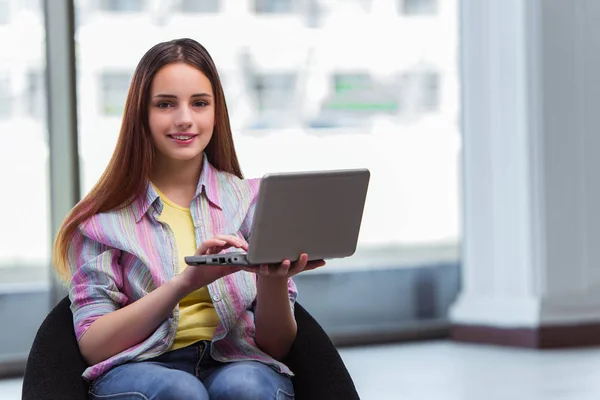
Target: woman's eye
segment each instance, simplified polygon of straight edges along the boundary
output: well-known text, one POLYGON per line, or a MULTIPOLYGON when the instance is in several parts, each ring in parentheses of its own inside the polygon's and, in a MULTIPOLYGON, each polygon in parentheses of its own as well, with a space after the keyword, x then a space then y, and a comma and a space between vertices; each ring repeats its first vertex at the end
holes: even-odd
POLYGON ((170 103, 166 102, 161 102, 156 105, 157 108, 167 108, 173 106, 170 103))
POLYGON ((204 101, 198 101, 192 104, 194 105, 192 106, 197 107, 205 107, 209 104, 204 101))

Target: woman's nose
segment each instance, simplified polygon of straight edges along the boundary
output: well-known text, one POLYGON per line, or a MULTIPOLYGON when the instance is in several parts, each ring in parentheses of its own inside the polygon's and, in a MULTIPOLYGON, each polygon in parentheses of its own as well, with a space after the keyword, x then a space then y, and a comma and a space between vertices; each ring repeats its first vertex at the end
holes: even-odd
POLYGON ((189 128, 192 124, 191 109, 190 111, 188 107, 181 107, 178 111, 177 115, 176 116, 175 125, 179 128, 189 128))

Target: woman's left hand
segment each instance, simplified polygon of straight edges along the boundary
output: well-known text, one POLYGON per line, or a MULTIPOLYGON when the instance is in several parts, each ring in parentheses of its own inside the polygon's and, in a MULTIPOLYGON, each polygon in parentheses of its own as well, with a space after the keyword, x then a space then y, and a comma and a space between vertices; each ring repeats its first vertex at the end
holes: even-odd
POLYGON ((242 267, 243 270, 255 273, 262 277, 285 278, 289 278, 304 271, 313 270, 323 266, 327 263, 323 260, 308 261, 308 255, 304 253, 300 255, 297 261, 293 262, 290 260, 285 260, 280 264, 266 264, 258 266, 242 267))

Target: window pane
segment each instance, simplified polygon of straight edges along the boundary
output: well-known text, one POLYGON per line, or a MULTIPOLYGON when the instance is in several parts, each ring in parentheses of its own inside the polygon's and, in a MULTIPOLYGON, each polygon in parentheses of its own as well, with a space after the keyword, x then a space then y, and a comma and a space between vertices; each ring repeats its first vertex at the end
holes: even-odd
POLYGON ((365 167, 371 169, 371 180, 358 249, 355 257, 329 262, 330 269, 350 267, 392 267, 458 259, 459 225, 459 171, 460 149, 457 56, 457 0, 448 0, 443 8, 435 6, 436 13, 429 18, 408 19, 397 12, 398 4, 416 9, 416 2, 352 0, 266 1, 241 2, 230 0, 219 2, 217 15, 189 10, 192 2, 177 2, 165 9, 161 25, 154 25, 151 19, 125 17, 116 22, 94 17, 95 10, 85 9, 87 16, 78 28, 78 84, 83 191, 87 192, 101 175, 112 153, 119 132, 122 109, 132 72, 142 55, 155 43, 179 37, 193 37, 209 50, 222 76, 238 154, 245 176, 258 177, 267 172, 365 167), (225 31, 245 32, 241 35, 214 35, 225 31))
POLYGON ((121 117, 123 113, 129 85, 131 80, 132 73, 120 72, 103 72, 100 78, 100 83, 102 90, 102 111, 105 116, 114 116, 121 117))
POLYGON ((0 47, 2 51, 0 66, 0 150, 0 208, 3 212, 0 233, 0 297, 5 283, 26 285, 48 283, 50 262, 50 232, 48 165, 49 159, 47 133, 44 77, 45 69, 44 20, 40 2, 11 2, 0 0, 0 21, 4 22, 0 27, 0 47))
POLYGON ((292 73, 262 74, 253 77, 253 90, 255 97, 255 102, 258 112, 256 120, 253 124, 252 128, 261 128, 283 126, 290 121, 285 116, 294 116, 288 111, 293 108, 294 94, 294 88, 296 76, 292 73))
POLYGON ((323 128, 339 126, 361 126, 377 115, 394 115, 398 110, 398 95, 393 87, 389 86, 382 82, 376 82, 369 73, 334 72, 331 78, 331 83, 328 94, 323 101, 318 115, 307 123, 314 128, 323 128))
POLYGON ((400 0, 401 10, 406 15, 431 15, 437 13, 438 0, 400 0))
POLYGON ((145 6, 145 0, 101 0, 102 7, 105 11, 122 12, 139 12, 144 10, 145 6))
POLYGON ((0 100, 4 107, 0 107, 0 118, 5 120, 10 118, 13 113, 13 106, 15 94, 11 82, 11 73, 8 71, 0 71, 0 100))
POLYGON ((439 73, 432 71, 423 70, 419 71, 412 71, 404 73, 401 79, 401 84, 400 89, 402 96, 402 102, 407 105, 406 113, 412 112, 417 114, 437 111, 440 104, 439 93, 440 80, 439 73))
POLYGON ((11 18, 10 17, 10 4, 8 0, 0 0, 0 26, 9 24, 11 18))
POLYGON ((46 111, 45 88, 45 77, 43 72, 36 70, 28 71, 27 78, 27 90, 25 98, 26 102, 27 111, 30 116, 36 119, 45 119, 46 111))
POLYGON ((215 13, 219 11, 220 5, 220 0, 201 0, 203 1, 195 0, 180 0, 179 10, 184 13, 215 13))
POLYGON ((255 12, 260 14, 261 13, 289 13, 293 12, 294 8, 293 9, 294 4, 293 0, 255 0, 255 12))

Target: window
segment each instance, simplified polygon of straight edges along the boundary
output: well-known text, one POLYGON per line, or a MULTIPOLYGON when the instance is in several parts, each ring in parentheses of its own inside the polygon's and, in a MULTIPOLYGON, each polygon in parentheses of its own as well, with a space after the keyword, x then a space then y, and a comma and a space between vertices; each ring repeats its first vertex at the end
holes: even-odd
POLYGON ((440 99, 439 89, 440 83, 440 78, 438 73, 433 71, 418 71, 416 72, 410 72, 403 74, 401 88, 404 103, 410 109, 417 113, 432 112, 439 109, 440 99))
POLYGON ((409 16, 432 15, 437 13, 438 4, 438 0, 400 0, 400 8, 402 13, 409 16))
POLYGON ((294 0, 255 0, 255 12, 259 14, 271 14, 294 13, 294 0))
POLYGON ((129 86, 132 75, 131 73, 117 72, 106 72, 101 75, 102 99, 102 111, 105 116, 122 116, 129 86))
POLYGON ((102 0, 102 9, 106 11, 117 12, 139 12, 144 11, 145 7, 145 0, 102 0))
POLYGON ((371 77, 366 73, 344 74, 338 73, 333 76, 334 84, 334 89, 336 94, 358 91, 367 90, 371 89, 372 85, 371 77))
POLYGON ((252 87, 254 91, 255 99, 255 106, 258 114, 258 118, 253 127, 260 128, 284 126, 292 119, 294 114, 293 105, 295 93, 296 75, 293 73, 271 73, 255 75, 252 87))
POLYGON ((256 94, 258 110, 262 112, 272 110, 282 109, 289 105, 293 96, 295 75, 288 73, 281 73, 279 74, 267 74, 255 76, 254 89, 256 94))
POLYGON ((45 91, 44 85, 45 83, 44 74, 38 71, 30 71, 27 74, 26 103, 27 114, 37 119, 45 118, 46 108, 45 97, 44 99, 45 91))
POLYGON ((10 76, 8 72, 0 72, 0 102, 3 106, 0 109, 0 119, 6 119, 10 117, 13 111, 14 101, 12 93, 11 83, 10 76))
POLYGON ((305 13, 307 27, 313 28, 317 28, 321 26, 324 15, 323 5, 317 0, 308 0, 308 3, 306 4, 305 13))
POLYGON ((384 82, 375 82, 370 75, 365 73, 357 74, 338 74, 334 74, 334 100, 327 104, 327 107, 336 109, 369 113, 386 112, 393 112, 397 111, 397 104, 393 96, 388 95, 384 82))
POLYGON ((36 331, 49 309, 50 261, 51 234, 49 202, 49 154, 47 130, 45 115, 45 99, 46 91, 41 78, 45 72, 45 32, 43 18, 8 18, 9 5, 15 7, 14 11, 26 9, 43 16, 41 2, 25 2, 0 0, 0 24, 8 24, 2 27, 5 41, 16 45, 5 45, 2 49, 2 68, 0 75, 0 207, 2 211, 2 224, 0 228, 0 321, 4 321, 0 343, 0 376, 13 373, 20 363, 24 365, 36 331), (31 118, 30 113, 41 111, 35 118, 31 118))
POLYGON ((10 5, 8 0, 0 0, 0 25, 7 25, 10 21, 10 5))
POLYGON ((393 87, 389 86, 386 80, 375 80, 369 73, 363 72, 361 73, 334 73, 331 80, 332 84, 328 95, 323 102, 319 115, 308 123, 313 128, 322 128, 348 126, 363 126, 369 123, 371 117, 382 114, 395 114, 399 111, 398 96, 393 87))
POLYGON ((180 0, 179 9, 182 13, 215 13, 219 12, 220 8, 220 0, 180 0))
POLYGON ((372 8, 372 1, 374 0, 356 0, 358 4, 365 13, 370 12, 372 8))
POLYGON ((18 2, 24 7, 22 8, 32 11, 36 13, 43 14, 42 9, 41 10, 42 6, 44 0, 23 0, 18 2))
MULTIPOLYGON (((329 334, 364 337, 409 326, 420 327, 419 322, 443 318, 456 288, 460 243, 458 196, 460 135, 457 119, 452 117, 458 108, 458 74, 456 58, 458 30, 416 18, 408 22, 398 13, 382 15, 381 11, 402 5, 402 12, 416 14, 428 3, 451 24, 458 20, 458 0, 438 7, 436 2, 400 2, 396 0, 317 0, 187 1, 173 0, 171 11, 186 12, 186 24, 154 25, 151 19, 130 17, 136 29, 91 15, 77 33, 78 104, 82 189, 85 195, 102 175, 116 144, 131 74, 144 52, 157 42, 185 36, 195 38, 209 50, 219 71, 227 76, 223 80, 238 158, 245 176, 251 178, 274 172, 367 167, 372 172, 357 251, 353 257, 329 261, 326 269, 297 277, 301 302, 314 312, 329 334), (433 41, 445 50, 441 55, 430 49, 433 41), (215 32, 241 32, 243 37, 214 34, 215 32), (202 13, 219 11, 218 18, 208 18, 202 13), (362 307, 340 307, 355 302, 359 297, 362 307), (415 304, 416 299, 428 299, 420 310, 415 304), (414 110, 420 118, 403 118, 414 110), (312 11, 314 23, 304 23, 312 11)), ((122 14, 120 19, 126 21, 130 14, 122 14)))
POLYGON ((438 109, 440 100, 439 89, 440 84, 439 82, 440 78, 438 73, 433 72, 426 72, 421 75, 421 93, 420 104, 422 109, 428 111, 434 111, 438 109))

